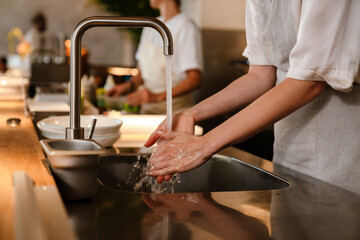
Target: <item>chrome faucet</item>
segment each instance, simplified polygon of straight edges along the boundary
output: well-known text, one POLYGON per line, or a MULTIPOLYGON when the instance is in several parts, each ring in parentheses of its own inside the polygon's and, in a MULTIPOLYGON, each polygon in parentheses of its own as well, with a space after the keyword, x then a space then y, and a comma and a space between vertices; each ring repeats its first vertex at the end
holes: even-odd
POLYGON ((84 139, 84 129, 80 127, 80 123, 81 107, 80 108, 81 94, 80 70, 81 62, 81 40, 84 33, 89 29, 95 27, 151 27, 158 31, 162 37, 164 45, 163 50, 165 55, 173 55, 173 42, 171 33, 164 23, 157 19, 144 17, 119 17, 108 16, 104 17, 93 17, 87 18, 80 22, 75 29, 71 37, 70 64, 70 127, 66 129, 66 139, 84 139))

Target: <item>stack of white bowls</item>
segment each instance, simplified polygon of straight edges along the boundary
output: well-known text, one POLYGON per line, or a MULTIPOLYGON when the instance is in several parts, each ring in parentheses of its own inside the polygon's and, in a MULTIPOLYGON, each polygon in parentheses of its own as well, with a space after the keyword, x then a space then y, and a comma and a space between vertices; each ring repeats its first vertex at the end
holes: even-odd
MULTIPOLYGON (((120 137, 120 128, 122 124, 121 120, 99 115, 82 115, 80 121, 81 125, 84 129, 84 137, 87 138, 90 130, 92 119, 96 118, 97 120, 94 133, 92 138, 104 147, 109 147, 113 145, 120 137)), ((69 116, 57 116, 53 117, 46 118, 38 122, 37 125, 43 136, 50 139, 65 139, 65 130, 69 125, 69 116)))

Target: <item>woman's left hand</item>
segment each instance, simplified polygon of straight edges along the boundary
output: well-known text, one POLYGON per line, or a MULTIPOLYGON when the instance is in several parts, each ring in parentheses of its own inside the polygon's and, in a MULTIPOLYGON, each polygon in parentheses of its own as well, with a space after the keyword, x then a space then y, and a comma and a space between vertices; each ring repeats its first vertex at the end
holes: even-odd
POLYGON ((127 95, 127 100, 130 105, 135 106, 145 103, 158 102, 158 95, 151 92, 147 89, 145 87, 127 95))
POLYGON ((148 162, 150 169, 147 175, 156 176, 166 175, 174 173, 187 171, 197 167, 202 164, 210 158, 212 154, 210 150, 207 145, 204 137, 198 137, 188 133, 182 132, 171 132, 169 133, 165 133, 162 135, 160 137, 157 148, 150 158, 148 162))

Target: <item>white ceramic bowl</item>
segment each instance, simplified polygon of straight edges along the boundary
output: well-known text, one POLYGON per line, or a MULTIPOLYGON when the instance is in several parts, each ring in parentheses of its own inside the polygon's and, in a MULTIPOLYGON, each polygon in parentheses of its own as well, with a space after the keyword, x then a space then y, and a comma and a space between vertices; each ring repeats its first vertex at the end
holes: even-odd
MULTIPOLYGON (((92 119, 96 117, 97 121, 94 133, 94 137, 97 136, 97 137, 101 136, 105 134, 117 134, 122 124, 121 120, 108 117, 99 115, 82 115, 80 121, 81 127, 83 127, 85 132, 85 136, 87 136, 90 129, 92 119)), ((39 128, 42 133, 53 134, 65 134, 65 128, 69 126, 69 116, 58 116, 54 117, 45 118, 37 123, 37 127, 39 128)))
MULTIPOLYGON (((109 134, 97 136, 93 136, 92 140, 93 139, 94 140, 104 147, 109 147, 113 145, 120 137, 121 134, 119 132, 114 134, 109 134)), ((61 134, 54 133, 42 132, 42 135, 47 138, 50 139, 65 139, 65 133, 61 134)))

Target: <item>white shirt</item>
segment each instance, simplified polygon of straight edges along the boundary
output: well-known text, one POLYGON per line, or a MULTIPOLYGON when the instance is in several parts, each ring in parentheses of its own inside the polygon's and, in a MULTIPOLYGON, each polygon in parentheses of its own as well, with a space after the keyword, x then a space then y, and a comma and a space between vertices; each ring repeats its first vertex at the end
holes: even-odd
POLYGON ((275 124, 274 162, 355 192, 360 193, 360 86, 355 83, 360 83, 360 79, 358 74, 360 59, 360 0, 323 0, 319 1, 309 0, 278 0, 274 1, 254 0, 247 0, 246 16, 247 42, 248 46, 245 51, 252 65, 273 65, 277 67, 277 84, 287 77, 302 80, 326 81, 329 86, 319 97, 275 124))
MULTIPOLYGON (((186 78, 186 71, 189 70, 196 69, 202 71, 203 67, 201 35, 199 29, 185 14, 181 13, 164 22, 172 34, 174 46, 174 53, 172 57, 173 86, 175 86, 186 78)), ((163 62, 165 58, 162 51, 163 47, 163 42, 159 33, 155 30, 151 28, 144 28, 136 56, 137 61, 139 62, 140 70, 143 71, 143 68, 153 68, 157 66, 157 63, 153 62, 153 64, 141 64, 143 54, 146 54, 148 49, 146 49, 149 43, 150 44, 158 47, 159 55, 163 56, 157 60, 163 62)), ((147 78, 143 76, 146 86, 154 93, 164 92, 166 88, 165 84, 166 80, 164 79, 158 79, 156 84, 146 84, 147 78)))
POLYGON ((252 64, 273 65, 287 70, 287 77, 296 79, 325 81, 336 90, 345 91, 351 91, 353 82, 360 83, 360 77, 356 76, 358 72, 360 60, 360 1, 354 0, 323 0, 319 1, 305 0, 284 0, 274 1, 248 0, 247 5, 247 29, 253 29, 247 32, 247 38, 250 61, 252 64))

